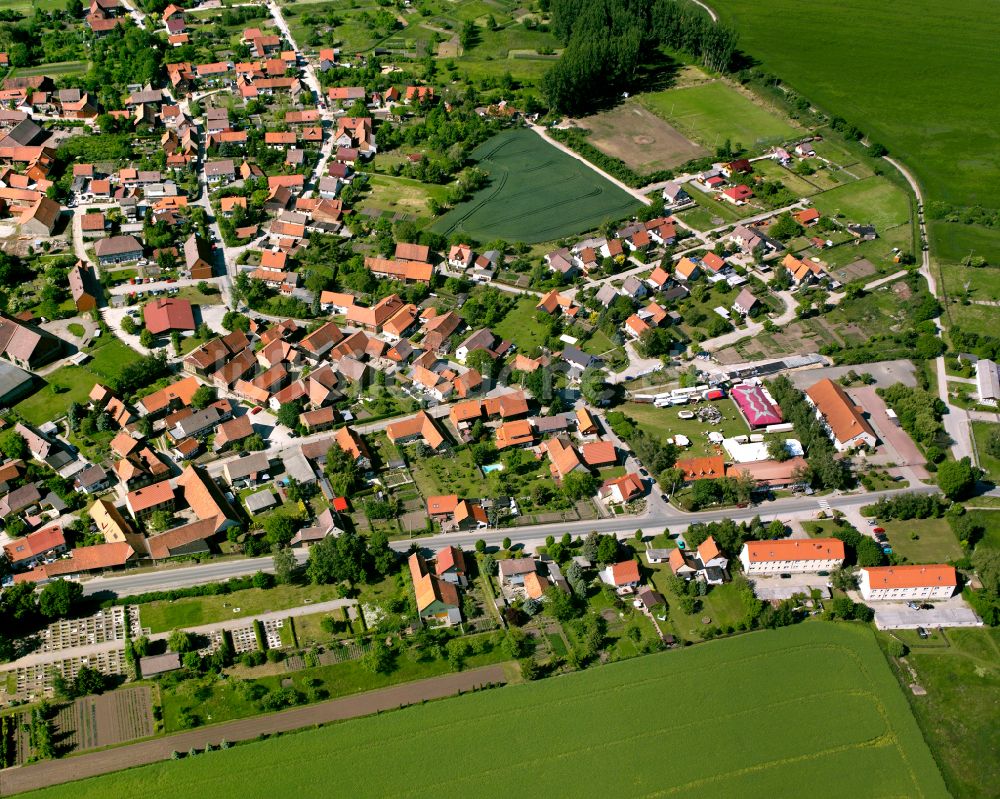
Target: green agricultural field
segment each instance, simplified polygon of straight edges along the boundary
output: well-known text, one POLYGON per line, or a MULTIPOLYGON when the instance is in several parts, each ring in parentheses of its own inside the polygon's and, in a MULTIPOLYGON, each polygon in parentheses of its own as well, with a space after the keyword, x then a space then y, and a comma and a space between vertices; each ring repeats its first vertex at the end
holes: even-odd
POLYGON ((140 623, 155 633, 190 627, 300 606, 310 603, 324 602, 338 598, 336 587, 327 585, 313 585, 303 586, 283 585, 268 589, 249 589, 228 594, 159 601, 140 605, 140 623))
POLYGON ((776 114, 757 104, 724 82, 716 81, 693 86, 640 95, 638 99, 649 109, 666 120, 684 134, 712 150, 728 139, 735 145, 739 144, 754 151, 762 151, 766 146, 783 142, 795 137, 799 132, 776 114))
POLYGON ((184 794, 243 799, 322 792, 335 780, 338 794, 374 796, 505 797, 523 789, 526 772, 538 795, 746 797, 788 795, 790 785, 807 785, 810 797, 857 796, 946 797, 948 790, 870 630, 860 626, 811 623, 620 662, 550 680, 482 692, 177 761, 170 761, 37 792, 37 798, 103 799, 108 796, 176 797, 184 794), (698 692, 698 712, 678 713, 677 692, 682 689, 698 692))
POLYGON ((958 4, 922 0, 874 5, 866 0, 827 0, 806 4, 793 0, 713 0, 711 6, 740 32, 740 48, 761 61, 763 69, 777 75, 831 115, 840 115, 886 146, 916 174, 931 198, 962 205, 978 204, 996 207, 1000 201, 994 187, 1000 183, 1000 161, 995 156, 1000 140, 1000 106, 995 102, 997 83, 983 78, 996 73, 995 43, 1000 39, 1000 17, 992 0, 970 0, 958 4))
POLYGON ((448 212, 435 223, 433 229, 446 235, 463 233, 479 241, 501 239, 531 243, 553 240, 596 228, 606 221, 619 219, 634 211, 640 203, 629 194, 610 183, 584 164, 559 150, 531 130, 519 129, 501 133, 474 150, 471 157, 491 176, 491 183, 471 199, 448 212))
POLYGON ((885 178, 876 176, 842 186, 822 193, 812 198, 813 203, 820 212, 827 215, 842 215, 845 222, 874 224, 880 233, 889 228, 909 223, 911 214, 909 197, 906 192, 885 178))

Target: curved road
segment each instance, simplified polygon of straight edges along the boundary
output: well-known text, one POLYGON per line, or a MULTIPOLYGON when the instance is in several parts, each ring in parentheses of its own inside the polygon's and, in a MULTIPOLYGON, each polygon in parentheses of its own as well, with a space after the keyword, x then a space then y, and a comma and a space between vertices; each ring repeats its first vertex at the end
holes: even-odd
MULTIPOLYGON (((949 409, 943 418, 944 427, 952 441, 952 451, 957 460, 967 456, 976 463, 971 437, 971 427, 969 415, 965 410, 949 403, 947 371, 944 356, 939 356, 935 363, 939 397, 949 409)), ((912 172, 900 162, 888 156, 883 159, 897 169, 912 189, 917 201, 917 220, 921 249, 921 260, 920 273, 926 280, 931 293, 941 301, 936 280, 931 269, 929 249, 929 240, 924 218, 924 198, 920 186, 912 172)), ((938 338, 943 336, 943 329, 940 316, 935 321, 938 338)))

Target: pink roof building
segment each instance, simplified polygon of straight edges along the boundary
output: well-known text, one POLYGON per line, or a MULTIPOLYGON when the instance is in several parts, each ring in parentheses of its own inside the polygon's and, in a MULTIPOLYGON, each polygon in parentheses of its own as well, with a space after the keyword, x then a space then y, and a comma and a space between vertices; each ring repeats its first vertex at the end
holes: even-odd
POLYGON ((741 384, 733 387, 730 392, 738 407, 750 426, 754 428, 782 423, 782 417, 780 411, 766 395, 760 386, 749 384, 741 384))

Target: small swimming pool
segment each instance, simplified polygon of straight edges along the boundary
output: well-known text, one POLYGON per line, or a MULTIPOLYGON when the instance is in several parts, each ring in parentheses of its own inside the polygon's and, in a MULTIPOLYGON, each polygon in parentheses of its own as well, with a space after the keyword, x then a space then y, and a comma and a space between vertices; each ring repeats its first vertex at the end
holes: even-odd
POLYGON ((504 465, 501 463, 495 463, 493 464, 485 465, 481 466, 481 469, 484 474, 485 475, 495 471, 501 471, 504 469, 504 465))

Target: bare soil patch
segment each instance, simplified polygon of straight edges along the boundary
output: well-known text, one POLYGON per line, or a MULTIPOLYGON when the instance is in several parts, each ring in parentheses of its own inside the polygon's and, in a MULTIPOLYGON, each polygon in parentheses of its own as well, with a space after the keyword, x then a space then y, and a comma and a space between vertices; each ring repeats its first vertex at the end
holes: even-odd
POLYGON ((592 132, 587 140, 603 152, 622 161, 638 173, 644 174, 675 167, 708 154, 707 150, 685 137, 668 123, 652 113, 637 102, 627 101, 614 109, 573 121, 576 125, 592 132))
POLYGON ((89 696, 78 699, 60 711, 56 720, 56 737, 60 746, 72 750, 85 750, 115 745, 151 736, 154 732, 151 688, 147 686, 137 686, 97 696, 89 696))

